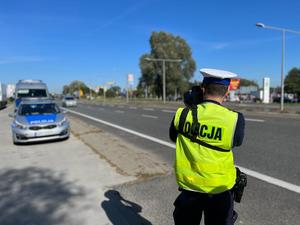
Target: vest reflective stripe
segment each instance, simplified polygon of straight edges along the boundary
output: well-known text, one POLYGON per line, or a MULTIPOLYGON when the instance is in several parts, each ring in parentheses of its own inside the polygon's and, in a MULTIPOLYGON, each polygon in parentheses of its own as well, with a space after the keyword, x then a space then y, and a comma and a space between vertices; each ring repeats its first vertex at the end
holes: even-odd
POLYGON ((191 170, 178 169, 179 172, 178 175, 182 180, 186 181, 194 186, 196 186, 200 185, 204 187, 205 186, 215 187, 219 187, 220 182, 222 182, 225 186, 228 182, 228 177, 224 176, 225 175, 218 177, 209 177, 193 176, 191 170))
MULTIPOLYGON (((176 145, 176 150, 175 171, 178 185, 184 189, 197 191, 207 193, 220 193, 230 189, 234 186, 236 175, 236 171, 234 166, 233 155, 231 150, 234 133, 237 120, 237 113, 229 110, 222 106, 212 103, 207 102, 199 105, 197 110, 198 114, 198 120, 200 124, 198 139, 206 142, 211 145, 230 150, 229 152, 216 151, 192 141, 185 135, 178 134, 176 145)), ((192 113, 188 112, 183 131, 189 132, 189 128, 193 122, 192 113)), ((177 130, 178 128, 180 116, 183 108, 179 108, 175 114, 174 125, 177 130)))

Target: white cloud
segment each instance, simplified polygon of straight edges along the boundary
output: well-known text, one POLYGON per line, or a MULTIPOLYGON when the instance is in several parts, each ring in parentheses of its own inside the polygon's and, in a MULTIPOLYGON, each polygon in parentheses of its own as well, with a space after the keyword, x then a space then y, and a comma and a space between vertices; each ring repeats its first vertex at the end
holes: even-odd
POLYGON ((221 42, 219 43, 215 43, 211 44, 211 48, 215 49, 216 50, 221 50, 225 48, 230 46, 232 44, 228 42, 221 42))
POLYGON ((129 16, 145 5, 148 1, 146 0, 142 0, 144 1, 138 1, 134 4, 127 8, 123 11, 111 18, 110 18, 101 25, 98 29, 101 29, 106 28, 123 19, 129 16))
POLYGON ((0 58, 0 64, 8 64, 25 63, 33 63, 40 62, 44 61, 44 59, 40 57, 24 56, 17 56, 15 57, 10 57, 4 58, 0 58))

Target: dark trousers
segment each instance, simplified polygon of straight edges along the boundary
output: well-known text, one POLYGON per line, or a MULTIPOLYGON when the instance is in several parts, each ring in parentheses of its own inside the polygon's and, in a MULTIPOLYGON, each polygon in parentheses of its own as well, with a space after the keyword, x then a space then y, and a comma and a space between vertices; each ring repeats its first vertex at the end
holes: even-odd
POLYGON ((230 190, 222 193, 213 195, 182 190, 182 191, 175 201, 174 203, 175 209, 173 215, 175 225, 199 225, 202 217, 202 213, 204 212, 204 219, 205 225, 233 225, 238 215, 233 211, 233 196, 230 190))

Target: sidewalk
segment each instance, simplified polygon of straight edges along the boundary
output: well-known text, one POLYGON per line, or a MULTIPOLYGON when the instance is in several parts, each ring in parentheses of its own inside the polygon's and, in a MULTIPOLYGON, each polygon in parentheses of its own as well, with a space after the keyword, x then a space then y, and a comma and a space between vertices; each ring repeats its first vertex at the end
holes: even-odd
MULTIPOLYGON (((167 172, 162 163, 156 170, 144 168, 142 172, 133 166, 129 168, 122 166, 116 166, 118 162, 113 158, 118 158, 116 154, 119 150, 114 145, 110 150, 116 155, 109 155, 101 152, 101 143, 97 142, 105 139, 109 141, 109 135, 100 131, 92 132, 91 127, 86 127, 86 125, 78 120, 71 118, 71 125, 75 130, 78 129, 83 133, 76 132, 66 141, 62 141, 39 144, 24 145, 16 146, 12 144, 10 127, 11 121, 7 114, 13 109, 9 109, 0 110, 0 200, 0 224, 3 225, 49 225, 107 225, 112 224, 101 206, 102 202, 107 201, 104 194, 115 185, 135 181, 140 174, 149 174, 153 175, 167 172)), ((152 157, 144 153, 145 155, 141 157, 141 163, 148 161, 145 159, 152 157)), ((153 160, 147 167, 153 165, 153 160)), ((116 138, 115 143, 119 143, 116 138)), ((120 148, 124 149, 125 145, 120 148)))

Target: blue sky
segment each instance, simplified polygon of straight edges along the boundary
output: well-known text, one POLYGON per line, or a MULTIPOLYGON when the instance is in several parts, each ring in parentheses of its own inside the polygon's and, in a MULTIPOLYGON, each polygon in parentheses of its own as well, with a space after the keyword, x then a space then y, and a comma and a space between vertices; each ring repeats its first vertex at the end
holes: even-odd
MULTIPOLYGON (((115 81, 120 87, 125 87, 127 73, 134 73, 136 85, 140 76, 139 63, 139 56, 150 51, 149 38, 152 31, 166 31, 183 37, 191 47, 197 66, 194 79, 201 80, 199 69, 205 67, 216 68, 233 71, 243 78, 255 80, 260 83, 264 76, 271 76, 271 86, 280 85, 281 51, 281 33, 255 27, 255 22, 262 22, 268 25, 288 28, 300 31, 300 2, 296 0, 276 1, 222 1, 212 0, 208 1, 190 0, 183 1, 167 0, 113 0, 107 1, 93 0, 0 0, 0 81, 6 83, 15 83, 20 79, 41 79, 47 83, 51 91, 61 92, 63 85, 69 83, 73 80, 81 80, 91 86, 102 85, 109 81, 115 81)), ((286 72, 294 66, 300 67, 300 36, 288 34, 286 42, 286 72)))

